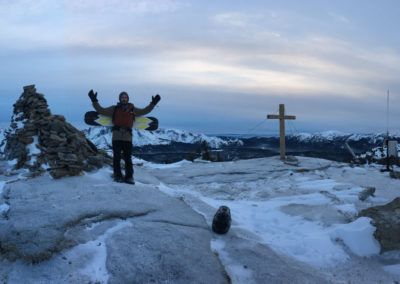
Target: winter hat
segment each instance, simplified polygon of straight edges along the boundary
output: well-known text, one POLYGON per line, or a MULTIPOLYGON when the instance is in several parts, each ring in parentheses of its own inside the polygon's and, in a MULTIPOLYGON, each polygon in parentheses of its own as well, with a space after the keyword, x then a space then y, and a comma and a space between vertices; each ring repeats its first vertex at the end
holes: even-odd
POLYGON ((129 100, 129 96, 127 92, 124 91, 120 93, 119 96, 119 101, 121 101, 121 97, 124 95, 126 95, 128 98, 128 102, 129 100))

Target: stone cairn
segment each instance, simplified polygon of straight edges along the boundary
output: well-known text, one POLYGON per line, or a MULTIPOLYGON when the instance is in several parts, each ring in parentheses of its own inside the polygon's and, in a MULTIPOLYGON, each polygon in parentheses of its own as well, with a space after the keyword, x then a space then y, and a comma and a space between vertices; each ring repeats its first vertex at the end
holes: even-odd
POLYGON ((52 115, 48 107, 47 101, 42 94, 37 93, 34 85, 30 85, 23 88, 24 91, 18 100, 15 104, 10 126, 5 132, 6 144, 4 150, 4 155, 7 160, 14 160, 15 164, 15 169, 25 168, 29 170, 32 176, 39 175, 47 170, 53 178, 57 178, 80 175, 85 171, 90 171, 111 164, 111 158, 103 151, 97 149, 95 145, 86 138, 83 132, 80 131, 67 122, 63 116, 59 115, 52 115))

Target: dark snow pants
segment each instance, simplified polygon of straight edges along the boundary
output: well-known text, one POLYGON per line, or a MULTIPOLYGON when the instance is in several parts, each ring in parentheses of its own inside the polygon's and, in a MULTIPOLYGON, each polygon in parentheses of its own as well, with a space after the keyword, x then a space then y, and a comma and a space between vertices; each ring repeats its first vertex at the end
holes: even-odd
POLYGON ((114 177, 122 177, 121 168, 121 157, 124 159, 125 163, 125 178, 128 179, 133 177, 133 173, 132 158, 131 159, 132 153, 132 142, 124 141, 112 141, 113 155, 113 163, 114 177))

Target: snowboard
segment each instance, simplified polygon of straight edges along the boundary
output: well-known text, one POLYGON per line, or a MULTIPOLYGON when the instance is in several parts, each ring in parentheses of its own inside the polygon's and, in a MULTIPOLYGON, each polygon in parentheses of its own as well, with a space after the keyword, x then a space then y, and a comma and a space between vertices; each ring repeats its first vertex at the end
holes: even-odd
MULTIPOLYGON (((86 124, 93 126, 102 126, 111 127, 113 126, 112 119, 111 117, 102 115, 98 113, 95 111, 89 111, 85 113, 84 120, 86 124)), ((158 128, 158 119, 154 117, 146 117, 142 116, 144 117, 136 117, 134 123, 133 128, 141 130, 147 130, 151 131, 159 129, 158 128)))

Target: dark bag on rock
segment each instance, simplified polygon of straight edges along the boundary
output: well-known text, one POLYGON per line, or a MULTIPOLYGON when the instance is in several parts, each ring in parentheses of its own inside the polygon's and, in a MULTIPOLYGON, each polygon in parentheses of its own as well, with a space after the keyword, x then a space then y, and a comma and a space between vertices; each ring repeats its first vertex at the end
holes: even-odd
POLYGON ((214 216, 212 226, 212 230, 216 233, 220 234, 224 234, 228 232, 230 228, 231 224, 231 218, 230 209, 226 206, 221 206, 218 210, 214 216))

